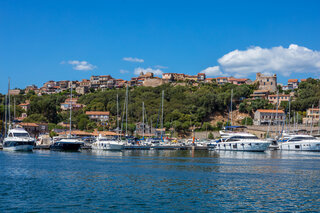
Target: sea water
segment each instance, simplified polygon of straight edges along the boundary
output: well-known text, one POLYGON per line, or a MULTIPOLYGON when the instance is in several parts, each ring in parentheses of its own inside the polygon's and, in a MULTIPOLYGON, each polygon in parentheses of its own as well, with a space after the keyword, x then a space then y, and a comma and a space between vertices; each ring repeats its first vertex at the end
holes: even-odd
POLYGON ((320 153, 272 151, 261 153, 221 151, 184 151, 180 150, 162 151, 142 151, 124 151, 120 152, 98 151, 68 152, 34 151, 29 153, 0 151, 0 212, 138 212, 207 212, 248 211, 320 211, 320 153))

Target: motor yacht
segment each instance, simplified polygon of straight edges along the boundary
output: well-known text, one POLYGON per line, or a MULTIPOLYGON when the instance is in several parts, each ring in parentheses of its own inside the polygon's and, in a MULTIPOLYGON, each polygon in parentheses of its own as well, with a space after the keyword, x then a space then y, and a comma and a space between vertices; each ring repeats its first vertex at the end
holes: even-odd
POLYGON ((35 144, 35 142, 34 138, 30 137, 29 133, 26 130, 21 127, 15 127, 17 128, 9 129, 8 134, 4 139, 3 142, 3 150, 14 151, 32 151, 35 144))
POLYGON ((290 135, 284 140, 279 142, 279 147, 281 150, 296 151, 320 151, 320 139, 310 135, 290 135))
POLYGON ((123 143, 122 142, 115 139, 110 138, 99 135, 97 139, 92 145, 92 149, 101 150, 112 150, 119 151, 123 149, 124 147, 123 143))

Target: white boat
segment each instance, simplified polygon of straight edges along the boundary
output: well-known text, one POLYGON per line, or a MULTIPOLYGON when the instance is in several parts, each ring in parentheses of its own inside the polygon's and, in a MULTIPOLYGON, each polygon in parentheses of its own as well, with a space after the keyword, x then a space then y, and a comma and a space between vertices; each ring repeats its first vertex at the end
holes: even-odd
POLYGON ((99 150, 117 150, 119 151, 123 149, 124 147, 123 143, 122 142, 115 139, 112 139, 99 135, 96 141, 92 145, 92 149, 99 150))
POLYGON ((317 139, 316 137, 309 135, 289 135, 284 142, 279 142, 279 147, 281 150, 296 151, 320 151, 320 139, 317 139))
POLYGON ((24 129, 21 127, 16 127, 18 128, 9 129, 7 137, 4 138, 3 143, 3 150, 12 151, 32 151, 32 150, 34 146, 35 142, 34 138, 30 137, 29 133, 24 129))
POLYGON ((220 133, 222 137, 214 143, 215 146, 211 146, 216 150, 240 151, 258 151, 262 152, 267 150, 270 145, 271 142, 264 140, 259 139, 258 137, 252 134, 248 133, 243 133, 239 132, 229 133, 222 131, 220 133))

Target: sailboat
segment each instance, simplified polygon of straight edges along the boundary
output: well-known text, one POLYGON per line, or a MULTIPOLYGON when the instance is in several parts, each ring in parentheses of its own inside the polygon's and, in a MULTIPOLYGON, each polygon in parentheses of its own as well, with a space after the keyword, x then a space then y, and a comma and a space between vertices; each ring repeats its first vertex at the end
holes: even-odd
POLYGON ((72 137, 71 133, 72 123, 72 118, 71 120, 72 112, 72 86, 71 84, 70 105, 69 103, 70 111, 70 119, 69 136, 68 134, 67 138, 60 138, 56 141, 50 146, 50 150, 57 151, 79 151, 80 147, 84 145, 84 142, 78 139, 79 138, 72 137))
POLYGON ((24 129, 20 126, 16 126, 15 128, 11 128, 11 123, 10 102, 10 92, 9 94, 10 88, 10 80, 9 78, 8 89, 8 95, 5 96, 5 135, 2 146, 3 146, 3 150, 12 151, 32 151, 34 146, 35 142, 34 138, 30 137, 29 133, 24 129), (8 116, 8 121, 9 125, 8 125, 7 124, 7 118, 8 116), (7 126, 8 126, 8 130, 7 132, 7 126))
MULTIPOLYGON (((97 150, 108 150, 119 151, 123 149, 124 147, 123 143, 119 140, 120 138, 118 133, 118 137, 115 139, 110 138, 103 136, 100 134, 97 138, 97 139, 92 145, 92 149, 97 150)), ((119 128, 118 113, 118 94, 117 96, 117 133, 119 128)))

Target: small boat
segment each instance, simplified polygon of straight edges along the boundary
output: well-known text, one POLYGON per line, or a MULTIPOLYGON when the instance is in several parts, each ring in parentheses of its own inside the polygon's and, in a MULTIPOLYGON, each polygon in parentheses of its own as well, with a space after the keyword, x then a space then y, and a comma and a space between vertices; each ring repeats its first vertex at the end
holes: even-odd
POLYGON ((281 150, 296 151, 320 151, 320 139, 310 135, 289 135, 285 140, 281 141, 279 141, 279 147, 281 150))
POLYGON ((18 128, 9 129, 7 137, 4 138, 3 143, 3 150, 12 151, 32 151, 35 144, 35 142, 34 138, 30 137, 29 133, 24 129, 21 127, 16 127, 18 128))
POLYGON ((123 143, 117 140, 118 139, 113 139, 105 137, 100 134, 97 139, 92 145, 92 149, 101 150, 110 150, 119 151, 123 149, 124 147, 123 143))

